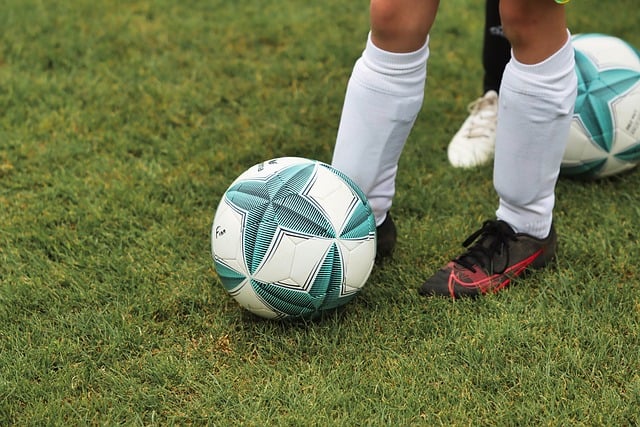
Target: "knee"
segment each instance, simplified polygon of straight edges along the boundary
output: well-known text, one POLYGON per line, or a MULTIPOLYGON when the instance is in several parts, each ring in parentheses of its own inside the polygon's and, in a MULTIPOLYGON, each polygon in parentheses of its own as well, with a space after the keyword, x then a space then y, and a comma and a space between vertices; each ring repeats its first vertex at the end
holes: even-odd
POLYGON ((399 33, 402 29, 403 14, 401 9, 394 0, 371 0, 370 5, 370 15, 371 27, 373 31, 382 36, 386 36, 391 37, 399 33))
POLYGON ((551 0, 537 0, 533 1, 521 0, 501 0, 499 4, 501 21, 505 35, 510 42, 515 53, 524 52, 525 60, 528 55, 536 59, 544 58, 545 56, 554 52, 564 44, 567 36, 564 7, 551 0))
POLYGON ((500 17, 504 33, 514 48, 530 39, 530 34, 535 26, 536 19, 535 14, 535 9, 525 7, 524 2, 504 1, 500 1, 500 17))
POLYGON ((388 51, 401 52, 413 52, 423 46, 433 23, 437 7, 437 1, 413 0, 370 0, 370 22, 373 41, 379 47, 388 51))

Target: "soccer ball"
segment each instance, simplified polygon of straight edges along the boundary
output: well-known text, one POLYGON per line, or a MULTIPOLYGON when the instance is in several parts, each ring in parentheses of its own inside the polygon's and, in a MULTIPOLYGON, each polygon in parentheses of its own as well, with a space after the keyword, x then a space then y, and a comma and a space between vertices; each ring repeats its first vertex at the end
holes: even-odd
POLYGON ((578 94, 567 147, 564 154, 561 171, 562 175, 582 178, 602 178, 623 172, 633 168, 640 162, 640 52, 628 43, 616 37, 594 33, 573 36, 578 82, 578 94))
POLYGON ((212 254, 216 271, 225 289, 242 306, 258 316, 275 319, 292 318, 310 318, 348 303, 365 285, 374 264, 376 248, 376 224, 371 208, 364 194, 350 179, 332 167, 321 162, 297 157, 282 157, 255 165, 239 176, 226 191, 216 211, 211 232, 212 254))

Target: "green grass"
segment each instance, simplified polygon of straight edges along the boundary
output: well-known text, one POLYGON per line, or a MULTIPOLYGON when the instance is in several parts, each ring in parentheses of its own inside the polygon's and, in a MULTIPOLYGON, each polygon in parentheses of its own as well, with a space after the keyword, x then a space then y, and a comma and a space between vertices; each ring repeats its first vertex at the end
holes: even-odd
MULTIPOLYGON (((457 251, 463 238, 496 210, 490 167, 465 171, 449 168, 444 149, 466 114, 465 105, 480 92, 480 42, 483 2, 466 0, 444 1, 433 34, 427 98, 403 157, 394 209, 401 237, 395 259, 375 271, 357 300, 319 322, 292 325, 257 320, 237 306, 217 280, 210 256, 209 230, 216 205, 230 182, 250 165, 275 156, 294 155, 330 161, 345 85, 368 31, 367 2, 249 1, 70 1, 8 0, 0 16, 0 360, 0 425, 164 425, 168 424, 253 425, 636 425, 640 423, 640 207, 640 172, 600 182, 559 181, 555 217, 561 241, 558 263, 499 294, 469 302, 419 298, 415 287, 457 251)), ((576 0, 568 6, 572 31, 613 33, 640 47, 637 0, 619 0, 611 12, 597 0, 576 0)))

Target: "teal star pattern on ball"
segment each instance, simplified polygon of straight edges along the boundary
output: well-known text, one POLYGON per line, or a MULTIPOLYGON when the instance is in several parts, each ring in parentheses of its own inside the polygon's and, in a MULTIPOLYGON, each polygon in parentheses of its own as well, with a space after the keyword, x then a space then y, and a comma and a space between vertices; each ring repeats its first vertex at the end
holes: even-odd
POLYGON ((640 77, 640 73, 636 71, 627 69, 617 69, 599 70, 589 57, 577 50, 575 56, 578 81, 578 92, 575 107, 575 114, 583 124, 597 144, 606 152, 611 152, 613 138, 614 126, 610 104, 615 98, 624 93, 635 85, 640 77))
POLYGON ((304 188, 308 185, 314 171, 315 165, 310 163, 290 167, 278 173, 262 179, 245 180, 230 188, 226 194, 228 201, 238 210, 245 214, 245 229, 243 247, 247 268, 251 274, 255 273, 266 253, 278 227, 298 232, 305 235, 335 238, 336 234, 331 225, 311 199, 304 195, 304 188))

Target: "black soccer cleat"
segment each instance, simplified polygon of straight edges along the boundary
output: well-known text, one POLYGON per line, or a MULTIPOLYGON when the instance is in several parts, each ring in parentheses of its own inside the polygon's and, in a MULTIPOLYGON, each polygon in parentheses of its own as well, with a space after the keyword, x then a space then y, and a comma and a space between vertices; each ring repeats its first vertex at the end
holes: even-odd
POLYGON ((426 296, 432 295, 449 296, 453 298, 468 296, 476 296, 492 292, 496 292, 505 287, 515 278, 529 269, 536 269, 544 267, 554 259, 557 243, 557 237, 553 225, 547 238, 539 239, 524 233, 515 233, 511 227, 505 222, 500 220, 485 221, 481 229, 469 236, 463 244, 468 250, 446 265, 424 283, 419 290, 420 294, 426 296))
POLYGON ((380 262, 384 259, 392 256, 397 240, 397 231, 389 211, 385 218, 381 225, 376 228, 377 235, 376 250, 376 263, 380 262))

